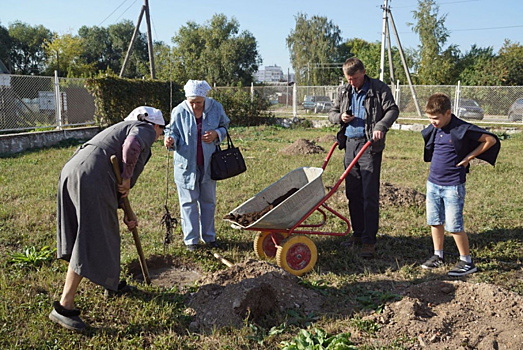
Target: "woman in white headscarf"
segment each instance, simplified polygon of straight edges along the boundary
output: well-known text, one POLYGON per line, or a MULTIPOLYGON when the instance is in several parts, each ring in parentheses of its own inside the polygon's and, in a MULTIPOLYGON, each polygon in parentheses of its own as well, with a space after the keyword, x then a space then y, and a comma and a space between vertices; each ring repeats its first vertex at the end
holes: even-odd
MULTIPOLYGON (((146 106, 140 106, 135 109, 122 121, 103 130, 80 147, 62 169, 59 180, 57 199, 57 257, 69 263, 61 299, 53 303, 53 309, 49 316, 51 320, 66 328, 79 331, 85 328, 85 324, 79 317, 80 311, 75 308, 74 298, 79 284, 84 277, 108 290, 119 291, 124 285, 119 284, 120 266, 120 234, 117 210, 121 197, 127 196, 150 157, 152 144, 163 134, 165 121, 160 110, 146 106), (110 158, 113 154, 118 158, 123 180, 121 186, 117 183, 110 158)), ((137 225, 137 219, 124 217, 125 223, 130 231, 137 225)))
POLYGON ((217 145, 226 137, 227 129, 230 121, 220 103, 206 96, 211 87, 205 80, 189 80, 184 87, 186 99, 172 110, 170 123, 167 128, 164 143, 167 148, 174 151, 174 180, 176 184, 178 193, 184 242, 188 250, 193 251, 198 247, 200 240, 211 247, 217 247, 214 216, 216 205, 216 182, 210 178, 210 162, 217 145))

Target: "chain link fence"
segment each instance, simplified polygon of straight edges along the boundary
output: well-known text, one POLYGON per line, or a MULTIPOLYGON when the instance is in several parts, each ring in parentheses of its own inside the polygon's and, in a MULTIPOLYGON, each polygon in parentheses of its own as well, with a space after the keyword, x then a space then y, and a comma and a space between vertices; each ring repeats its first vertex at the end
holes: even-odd
MULTIPOLYGON (((448 95, 452 102, 453 113, 464 119, 473 119, 480 123, 492 123, 497 124, 514 123, 521 124, 523 112, 523 86, 467 86, 453 85, 415 86, 401 85, 397 84, 392 90, 400 110, 400 119, 426 120, 423 110, 428 98, 435 93, 444 93, 448 95), (515 102, 519 100, 519 104, 515 102)), ((252 92, 260 94, 269 100, 272 105, 271 110, 276 116, 289 117, 307 117, 316 116, 320 118, 326 116, 327 112, 321 108, 314 108, 319 104, 315 100, 322 101, 327 97, 333 102, 337 97, 338 86, 297 86, 285 84, 257 87, 251 87, 252 92)))
MULTIPOLYGON (((85 79, 73 78, 43 77, 0 74, 0 132, 21 131, 91 125, 95 124, 94 116, 95 112, 94 99, 84 87, 85 79)), ((398 84, 391 87, 397 103, 400 108, 400 120, 426 120, 423 111, 426 101, 432 94, 439 92, 447 94, 453 102, 453 112, 460 117, 467 119, 476 119, 474 122, 500 124, 515 123, 521 126, 523 111, 523 86, 513 86, 509 87, 491 86, 483 87, 454 85, 440 86, 411 86, 398 84)), ((255 93, 265 98, 271 103, 270 111, 277 117, 290 118, 306 118, 311 117, 326 118, 329 106, 326 101, 333 102, 337 97, 338 86, 298 86, 293 83, 278 83, 269 85, 244 87, 253 97, 255 93)), ((218 89, 234 89, 236 88, 214 87, 218 89)))
POLYGON ((0 74, 0 132, 34 130, 75 126, 93 125, 95 108, 93 98, 84 87, 85 79, 12 75, 0 74))

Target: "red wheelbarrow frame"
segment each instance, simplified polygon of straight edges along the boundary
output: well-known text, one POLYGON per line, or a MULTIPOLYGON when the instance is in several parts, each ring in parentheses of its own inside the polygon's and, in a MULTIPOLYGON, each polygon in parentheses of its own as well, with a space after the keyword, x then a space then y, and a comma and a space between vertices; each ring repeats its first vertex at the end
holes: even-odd
MULTIPOLYGON (((271 237, 275 245, 278 245, 274 236, 275 233, 286 233, 289 237, 293 234, 312 234, 328 236, 346 236, 350 231, 351 227, 349 219, 328 206, 325 202, 335 193, 350 171, 366 150, 371 145, 372 140, 367 141, 340 177, 336 184, 332 188, 321 200, 300 219, 295 225, 288 229, 254 228, 244 228, 247 230, 261 231, 271 233, 271 237), (347 227, 346 231, 342 233, 338 232, 329 232, 309 230, 302 230, 298 228, 317 228, 325 225, 327 218, 326 212, 322 209, 325 209, 339 218, 346 223, 347 227), (308 224, 302 225, 303 222, 308 219, 311 214, 316 211, 320 212, 324 218, 320 224, 308 224)), ((324 170, 329 162, 335 149, 339 142, 335 142, 332 146, 322 165, 322 169, 324 170)))

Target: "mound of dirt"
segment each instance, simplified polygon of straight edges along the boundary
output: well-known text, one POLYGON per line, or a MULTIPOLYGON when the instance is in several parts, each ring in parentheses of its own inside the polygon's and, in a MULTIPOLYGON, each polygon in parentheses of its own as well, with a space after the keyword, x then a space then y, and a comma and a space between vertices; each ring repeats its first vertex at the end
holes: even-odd
POLYGON ((387 207, 387 206, 406 207, 410 206, 425 207, 425 195, 413 189, 397 186, 390 183, 381 183, 380 190, 380 206, 387 207))
POLYGON ((287 309, 293 309, 297 312, 306 314, 320 310, 323 302, 323 296, 315 291, 304 287, 299 284, 299 278, 290 274, 277 266, 264 261, 248 260, 242 263, 236 264, 209 277, 204 278, 198 282, 203 286, 189 298, 188 307, 193 308, 194 320, 189 327, 193 330, 209 331, 213 328, 230 327, 241 328, 246 318, 251 322, 270 328, 283 322, 287 309))
POLYGON ((375 335, 381 346, 388 345, 392 346, 394 341, 402 334, 416 340, 411 349, 523 349, 523 297, 492 285, 482 283, 474 284, 461 281, 430 281, 408 288, 403 294, 402 300, 387 305, 381 314, 375 314, 365 317, 380 324, 380 329, 375 335))
MULTIPOLYGON (((400 186, 382 181, 380 184, 380 207, 407 207, 411 206, 418 207, 425 207, 425 195, 413 189, 400 186)), ((328 201, 335 201, 343 203, 347 201, 346 197, 344 184, 343 183, 328 201)), ((332 187, 326 185, 326 191, 330 191, 332 187)))
POLYGON ((335 142, 337 142, 337 140, 336 135, 335 135, 329 134, 331 135, 325 135, 317 139, 317 142, 320 143, 330 143, 331 145, 335 142))
POLYGON ((278 152, 286 155, 307 154, 313 154, 325 152, 325 151, 322 147, 317 145, 314 141, 310 141, 305 139, 297 139, 294 143, 283 149, 278 152))

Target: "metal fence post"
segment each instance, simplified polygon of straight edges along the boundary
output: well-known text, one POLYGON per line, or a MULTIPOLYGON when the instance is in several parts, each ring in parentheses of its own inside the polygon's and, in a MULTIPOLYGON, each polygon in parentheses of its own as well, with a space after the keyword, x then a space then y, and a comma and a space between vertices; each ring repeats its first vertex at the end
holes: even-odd
POLYGON ((250 89, 251 95, 251 103, 253 103, 254 99, 254 85, 252 81, 251 84, 251 91, 250 89))
POLYGON ((297 113, 297 84, 298 83, 294 82, 293 87, 293 96, 292 94, 293 100, 293 117, 295 117, 296 118, 298 114, 297 113))
POLYGON ((454 115, 458 115, 459 104, 461 92, 461 88, 460 81, 459 79, 455 94, 454 105, 454 112, 453 110, 454 115))
POLYGON ((394 101, 396 101, 396 105, 400 106, 400 91, 401 93, 400 82, 398 78, 396 85, 396 91, 394 91, 394 101))
POLYGON ((56 129, 61 130, 62 126, 61 109, 61 102, 59 84, 59 80, 58 75, 56 69, 54 72, 54 82, 55 102, 55 107, 56 125, 56 129))

